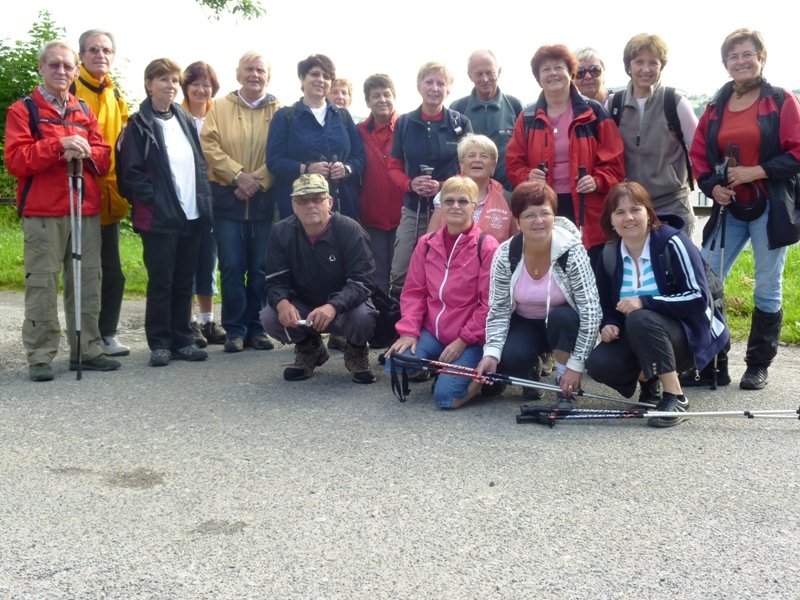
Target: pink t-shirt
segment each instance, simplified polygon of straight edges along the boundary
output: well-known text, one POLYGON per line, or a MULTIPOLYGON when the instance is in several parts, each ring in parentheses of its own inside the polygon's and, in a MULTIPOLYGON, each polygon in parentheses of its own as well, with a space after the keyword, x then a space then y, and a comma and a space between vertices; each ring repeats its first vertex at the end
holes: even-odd
POLYGON ((554 127, 554 142, 553 166, 553 188, 557 194, 566 194, 571 193, 572 187, 569 171, 569 126, 573 119, 573 112, 571 104, 561 115, 555 119, 550 118, 551 125, 554 127))
MULTIPOLYGON (((516 306, 516 312, 521 316, 528 319, 546 319, 548 312, 547 296, 551 275, 550 269, 540 280, 534 279, 528 272, 527 268, 523 267, 522 272, 515 285, 513 295, 516 306)), ((566 304, 566 299, 561 288, 553 281, 550 287, 550 300, 549 309, 551 310, 556 307, 566 304)))

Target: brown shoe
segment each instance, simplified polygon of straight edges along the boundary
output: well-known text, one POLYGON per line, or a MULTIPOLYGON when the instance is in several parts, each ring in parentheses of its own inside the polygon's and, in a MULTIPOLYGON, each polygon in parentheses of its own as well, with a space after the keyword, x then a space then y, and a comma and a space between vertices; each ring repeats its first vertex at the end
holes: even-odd
POLYGON ((346 347, 347 341, 345 337, 341 335, 330 334, 328 340, 327 347, 329 351, 333 350, 344 351, 346 347))
POLYGON ((352 380, 357 383, 366 384, 375 383, 376 377, 370 368, 369 361, 369 353, 367 345, 355 345, 347 341, 344 351, 344 359, 346 368, 353 373, 352 380))
POLYGON ((274 345, 267 335, 256 335, 250 337, 245 340, 245 347, 250 347, 257 350, 270 350, 274 349, 274 345))
POLYGON ((226 330, 220 325, 213 321, 210 321, 201 325, 201 330, 202 334, 208 342, 210 344, 224 344, 226 340, 227 334, 226 330))
POLYGON ((195 345, 199 348, 206 348, 208 344, 208 340, 203 334, 201 325, 197 320, 191 323, 192 336, 192 340, 195 345))
POLYGON ((295 359, 294 363, 285 369, 283 375, 285 380, 290 381, 295 381, 304 380, 310 378, 315 368, 322 365, 328 360, 330 356, 319 335, 313 335, 302 342, 295 344, 295 359))
POLYGON ((225 341, 224 345, 223 350, 228 353, 235 353, 243 351, 244 347, 244 340, 241 338, 230 338, 225 341))

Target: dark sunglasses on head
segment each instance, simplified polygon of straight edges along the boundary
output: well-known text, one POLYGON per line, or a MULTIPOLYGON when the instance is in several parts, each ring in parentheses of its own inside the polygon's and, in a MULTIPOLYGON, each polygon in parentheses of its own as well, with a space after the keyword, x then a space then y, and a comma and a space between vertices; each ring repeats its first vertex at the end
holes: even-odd
POLYGON ((577 79, 584 79, 587 73, 593 78, 598 78, 602 72, 602 68, 598 65, 592 65, 588 67, 578 67, 576 75, 577 79))

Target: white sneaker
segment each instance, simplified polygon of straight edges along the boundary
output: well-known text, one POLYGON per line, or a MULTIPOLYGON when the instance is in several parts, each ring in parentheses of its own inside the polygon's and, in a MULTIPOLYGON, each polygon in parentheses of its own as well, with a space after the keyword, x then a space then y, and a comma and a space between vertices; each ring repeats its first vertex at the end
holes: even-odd
POLYGON ((130 348, 120 343, 115 336, 101 337, 103 352, 108 356, 128 356, 130 353, 130 348))

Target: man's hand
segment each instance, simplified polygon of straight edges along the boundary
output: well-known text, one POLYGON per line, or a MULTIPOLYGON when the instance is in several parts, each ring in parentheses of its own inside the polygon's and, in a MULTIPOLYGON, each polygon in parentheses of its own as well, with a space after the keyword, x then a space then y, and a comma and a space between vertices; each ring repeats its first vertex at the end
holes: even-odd
POLYGON ((306 320, 318 332, 324 332, 330 324, 336 317, 336 309, 330 304, 325 304, 314 309, 307 315, 306 320))
POLYGON ((237 186, 236 195, 240 200, 247 200, 257 193, 260 189, 260 183, 262 178, 251 173, 247 173, 243 171, 239 175, 234 184, 237 186))
POLYGON ((298 328, 297 321, 301 319, 301 315, 297 309, 289 300, 283 299, 278 303, 277 307, 278 319, 281 324, 282 325, 287 328, 298 328))
POLYGON ((59 138, 64 152, 64 156, 66 160, 77 159, 83 159, 91 157, 91 147, 86 139, 78 135, 73 135, 59 138))

